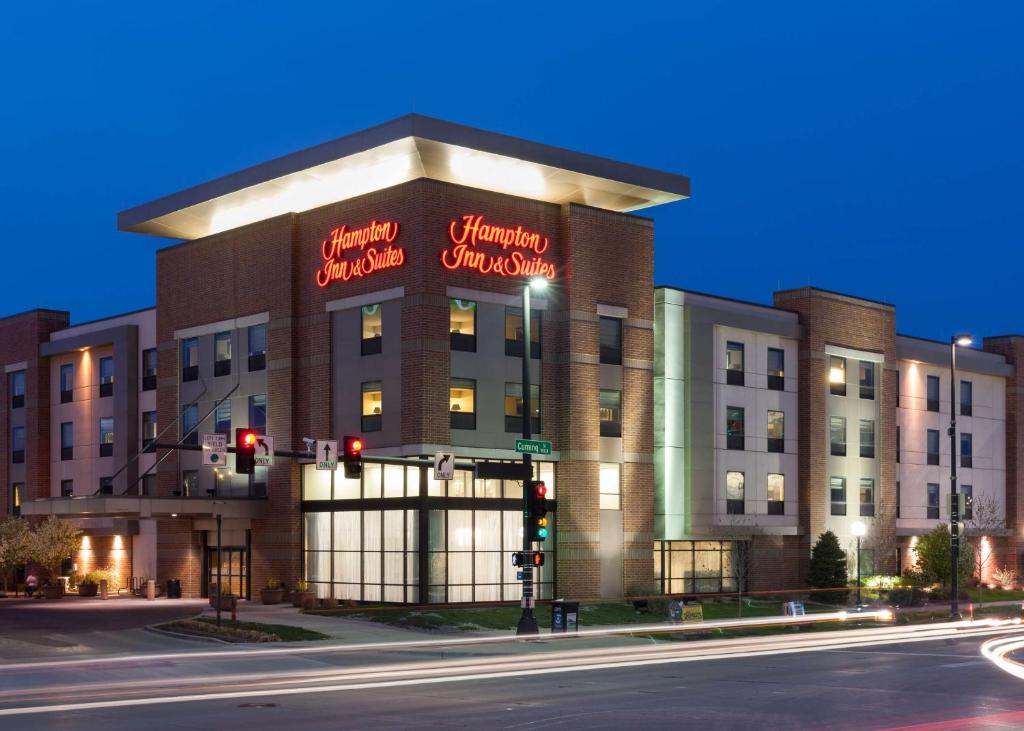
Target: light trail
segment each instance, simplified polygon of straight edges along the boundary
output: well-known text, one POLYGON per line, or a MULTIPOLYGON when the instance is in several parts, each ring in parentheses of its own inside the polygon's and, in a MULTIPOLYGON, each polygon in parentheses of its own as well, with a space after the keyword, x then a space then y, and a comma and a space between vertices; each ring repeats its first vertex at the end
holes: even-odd
POLYGON ((1008 638, 998 638, 984 642, 981 648, 981 654, 1002 670, 1020 679, 1024 679, 1024 666, 1008 657, 1013 654, 1024 649, 1024 637, 1010 637, 1008 638))

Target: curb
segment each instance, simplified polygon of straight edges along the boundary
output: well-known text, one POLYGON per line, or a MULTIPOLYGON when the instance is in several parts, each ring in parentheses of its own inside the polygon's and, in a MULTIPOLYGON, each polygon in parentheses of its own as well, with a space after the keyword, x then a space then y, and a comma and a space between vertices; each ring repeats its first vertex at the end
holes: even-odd
POLYGON ((202 642, 227 645, 234 645, 240 643, 234 643, 212 637, 182 633, 157 628, 156 626, 147 626, 143 628, 145 631, 173 638, 202 642))

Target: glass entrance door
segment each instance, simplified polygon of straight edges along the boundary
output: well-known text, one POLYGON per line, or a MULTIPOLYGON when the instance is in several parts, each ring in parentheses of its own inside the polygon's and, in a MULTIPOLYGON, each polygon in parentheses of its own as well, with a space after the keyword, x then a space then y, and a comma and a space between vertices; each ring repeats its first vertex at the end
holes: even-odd
MULTIPOLYGON (((221 551, 221 577, 223 594, 229 593, 244 599, 249 599, 248 563, 247 548, 238 546, 222 546, 221 551)), ((204 567, 206 575, 203 585, 207 590, 217 582, 217 556, 218 552, 216 546, 207 546, 204 567)))

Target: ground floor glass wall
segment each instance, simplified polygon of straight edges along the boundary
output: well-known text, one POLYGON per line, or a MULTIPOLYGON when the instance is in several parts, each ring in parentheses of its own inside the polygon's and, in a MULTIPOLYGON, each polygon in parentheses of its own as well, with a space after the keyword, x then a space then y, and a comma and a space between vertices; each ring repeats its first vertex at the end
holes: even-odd
POLYGON ((657 541, 654 545, 655 577, 660 583, 662 594, 734 592, 738 590, 738 557, 741 552, 738 548, 738 542, 728 541, 657 541))

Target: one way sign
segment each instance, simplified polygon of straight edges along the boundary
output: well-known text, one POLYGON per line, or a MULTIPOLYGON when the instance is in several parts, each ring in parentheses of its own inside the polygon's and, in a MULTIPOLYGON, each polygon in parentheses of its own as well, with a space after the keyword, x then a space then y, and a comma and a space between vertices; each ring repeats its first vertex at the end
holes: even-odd
POLYGON ((324 471, 333 471, 337 469, 338 458, 337 457, 337 441, 333 440, 318 440, 316 444, 316 469, 324 471))
POLYGON ((450 452, 443 452, 439 451, 435 453, 434 462, 434 470, 433 479, 436 481, 453 479, 454 473, 454 454, 450 452))

